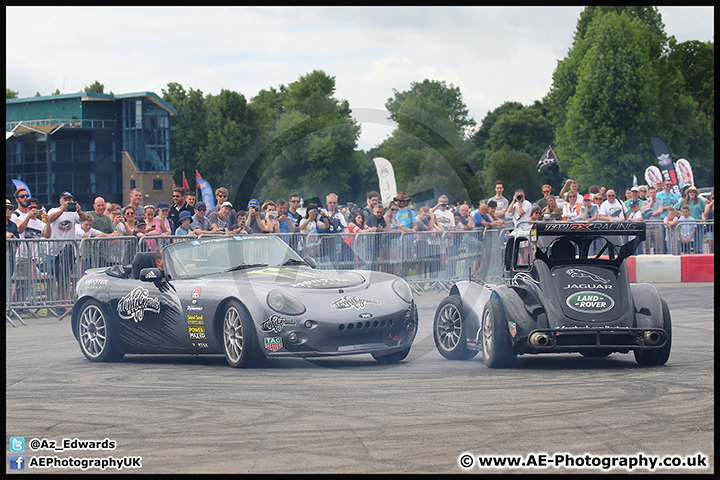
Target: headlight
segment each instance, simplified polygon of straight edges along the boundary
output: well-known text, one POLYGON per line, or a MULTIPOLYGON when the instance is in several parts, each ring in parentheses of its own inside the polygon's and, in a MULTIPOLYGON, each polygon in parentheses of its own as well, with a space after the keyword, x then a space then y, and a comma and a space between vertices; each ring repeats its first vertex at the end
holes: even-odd
POLYGON ((287 315, 302 315, 306 310, 305 305, 292 295, 281 290, 276 289, 269 292, 267 296, 267 303, 270 308, 280 313, 287 315))
POLYGON ((412 292, 407 284, 404 280, 400 279, 396 279, 392 284, 393 291, 403 300, 408 303, 412 303, 413 297, 412 292))

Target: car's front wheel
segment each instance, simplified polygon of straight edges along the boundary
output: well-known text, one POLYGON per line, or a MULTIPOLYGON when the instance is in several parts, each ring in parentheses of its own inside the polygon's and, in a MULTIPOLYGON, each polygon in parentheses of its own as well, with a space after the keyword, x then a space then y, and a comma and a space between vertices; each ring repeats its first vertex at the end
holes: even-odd
POLYGON ((233 300, 228 303, 224 311, 222 323, 223 327, 223 341, 225 356, 228 363, 233 368, 253 366, 258 360, 259 355, 254 330, 250 316, 247 312, 238 302, 233 300))
POLYGON ((637 363, 642 366, 663 365, 666 363, 669 357, 671 348, 672 333, 671 318, 669 308, 666 302, 661 299, 663 320, 663 328, 668 336, 666 344, 662 347, 658 349, 646 350, 635 350, 634 355, 637 363))
POLYGON ((120 360, 125 354, 117 350, 111 335, 111 328, 100 303, 93 300, 88 302, 83 305, 78 318, 77 331, 79 344, 82 352, 87 359, 94 362, 112 362, 120 360))
POLYGON ((459 298, 453 295, 445 298, 438 307, 435 314, 433 329, 433 334, 435 343, 438 350, 443 357, 453 360, 466 360, 474 357, 478 352, 467 348, 464 322, 462 304, 459 298))
POLYGON ((485 365, 490 368, 507 368, 513 365, 517 353, 513 347, 503 307, 497 299, 491 298, 485 306, 482 319, 482 336, 483 358, 485 365))

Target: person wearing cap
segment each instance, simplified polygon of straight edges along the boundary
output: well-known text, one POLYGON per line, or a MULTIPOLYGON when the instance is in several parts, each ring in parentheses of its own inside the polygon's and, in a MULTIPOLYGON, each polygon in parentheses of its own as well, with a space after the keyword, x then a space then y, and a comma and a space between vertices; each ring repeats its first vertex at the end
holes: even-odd
POLYGON ((180 211, 179 218, 180 224, 175 231, 175 235, 183 236, 188 235, 195 234, 195 232, 189 228, 192 220, 192 215, 187 211, 180 211))
POLYGON ((399 192, 394 199, 398 206, 398 211, 395 217, 400 225, 412 231, 417 231, 418 227, 417 220, 414 212, 408 207, 408 203, 412 197, 407 196, 405 192, 399 192))
MULTIPOLYGON (((74 197, 70 192, 64 191, 59 198, 60 207, 53 208, 48 212, 47 223, 44 233, 45 238, 75 240, 76 225, 87 219, 87 214, 83 212, 81 206, 74 202, 74 197)), ((48 246, 48 253, 51 258, 49 262, 50 266, 50 274, 59 280, 59 289, 61 298, 70 298, 72 294, 72 286, 70 281, 77 258, 74 242, 51 242, 48 246)))
POLYGON ((593 200, 594 197, 592 193, 589 193, 583 196, 583 204, 580 210, 580 216, 583 221, 595 221, 598 219, 599 211, 599 207, 593 200))
POLYGON ((146 223, 144 219, 137 219, 135 222, 135 226, 132 232, 132 235, 137 237, 140 238, 145 236, 146 227, 146 223))
POLYGON ((263 233, 265 230, 265 224, 263 220, 260 215, 260 205, 258 199, 251 199, 248 203, 248 219, 246 224, 245 229, 249 233, 263 233))
POLYGON ((643 220, 642 212, 640 210, 640 203, 639 199, 633 199, 629 201, 629 207, 628 220, 634 222, 642 222, 643 220))
POLYGON ((179 213, 182 211, 188 211, 192 216, 194 213, 194 209, 185 200, 185 190, 181 187, 174 187, 172 194, 173 204, 170 208, 168 216, 169 219, 176 228, 179 224, 179 213))
POLYGON ((216 229, 219 233, 234 234, 237 227, 237 220, 235 216, 231 215, 231 211, 233 210, 233 206, 228 200, 220 205, 219 211, 211 213, 208 218, 214 229, 216 229))
POLYGON ((111 234, 116 231, 115 225, 113 223, 111 218, 105 215, 106 207, 106 203, 103 197, 98 197, 94 199, 93 207, 94 211, 89 212, 86 214, 93 219, 92 224, 92 228, 106 234, 111 234))
POLYGON ((14 210, 14 206, 10 200, 6 199, 6 238, 19 238, 19 235, 16 223, 12 218, 14 210))
POLYGON ((207 217, 206 218, 207 207, 204 202, 199 202, 194 206, 195 214, 191 217, 191 222, 188 228, 196 235, 209 234, 222 233, 219 229, 215 229, 207 217))
POLYGON ((639 187, 635 186, 634 186, 630 188, 630 193, 629 197, 625 202, 627 208, 629 209, 630 203, 630 201, 635 200, 639 200, 639 187))
POLYGON ((168 218, 170 206, 167 202, 159 202, 157 206, 157 214, 155 220, 156 224, 160 226, 161 234, 168 235, 173 235, 175 231, 176 225, 168 218))

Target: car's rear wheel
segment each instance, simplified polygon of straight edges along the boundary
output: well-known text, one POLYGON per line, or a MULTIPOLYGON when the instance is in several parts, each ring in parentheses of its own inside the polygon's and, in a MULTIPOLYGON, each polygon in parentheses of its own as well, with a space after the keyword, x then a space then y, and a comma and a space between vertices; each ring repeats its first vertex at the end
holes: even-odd
POLYGON ((124 355, 122 352, 118 351, 114 344, 111 334, 111 329, 107 318, 100 304, 94 300, 88 302, 83 305, 78 318, 77 332, 79 344, 82 352, 87 359, 94 362, 112 362, 120 360, 124 355))
POLYGON ((634 355, 637 363, 642 366, 663 365, 666 363, 669 357, 671 348, 672 333, 671 318, 668 305, 665 301, 661 299, 663 319, 663 328, 666 332, 668 336, 668 340, 664 346, 658 349, 646 350, 635 350, 634 355))
POLYGON ((483 313, 482 324, 482 335, 483 359, 486 366, 490 368, 508 368, 513 365, 517 352, 514 350, 503 307, 497 299, 491 298, 485 306, 483 313))
POLYGON ((460 299, 456 296, 452 295, 445 298, 438 307, 435 314, 433 329, 433 334, 435 343, 438 350, 443 357, 453 360, 463 360, 472 358, 479 352, 470 350, 467 347, 462 305, 460 299))
POLYGON ((228 363, 233 368, 253 366, 258 360, 259 354, 253 326, 250 316, 247 312, 238 302, 233 300, 228 303, 223 314, 223 341, 225 356, 228 363))
POLYGON ((374 353, 370 353, 373 357, 378 363, 385 364, 390 364, 397 363, 405 359, 408 355, 411 347, 408 347, 404 349, 390 354, 374 353))

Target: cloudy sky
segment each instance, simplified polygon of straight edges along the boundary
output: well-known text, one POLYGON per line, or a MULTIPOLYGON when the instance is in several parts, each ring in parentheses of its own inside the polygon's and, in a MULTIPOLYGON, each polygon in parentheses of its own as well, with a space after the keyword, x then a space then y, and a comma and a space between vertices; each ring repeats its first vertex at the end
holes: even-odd
MULTIPOLYGON (((97 80, 105 86, 105 92, 124 93, 151 91, 160 95, 170 81, 207 94, 218 94, 222 88, 242 93, 248 100, 261 90, 288 84, 317 68, 336 78, 336 97, 348 100, 363 131, 358 147, 368 149, 382 141, 392 130, 383 106, 394 90, 408 90, 412 81, 443 80, 460 88, 471 115, 479 125, 487 112, 510 100, 528 104, 543 97, 550 88, 554 67, 568 52, 582 7, 460 7, 456 8, 324 7, 207 7, 152 8, 148 7, 6 7, 6 85, 21 96, 48 95, 58 89, 65 93, 77 92, 97 80)), ((714 41, 714 11, 712 7, 659 7, 667 35, 674 35, 680 42, 689 40, 714 41)))

